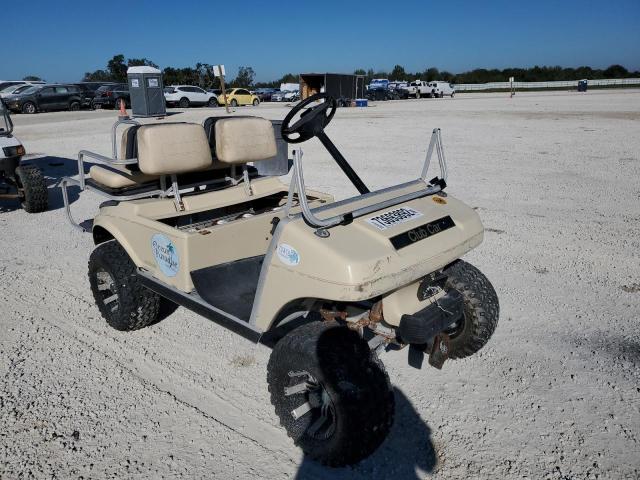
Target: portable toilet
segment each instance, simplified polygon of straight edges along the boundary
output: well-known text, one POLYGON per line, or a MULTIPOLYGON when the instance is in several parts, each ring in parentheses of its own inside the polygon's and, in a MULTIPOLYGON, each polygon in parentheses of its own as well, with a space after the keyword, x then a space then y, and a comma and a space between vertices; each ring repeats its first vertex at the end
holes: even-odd
POLYGON ((166 115, 166 103, 163 90, 162 72, 156 68, 148 66, 134 66, 128 68, 127 73, 132 113, 133 117, 149 117, 162 116, 166 115))
POLYGON ((588 83, 587 79, 583 79, 578 81, 578 92, 586 92, 588 83))

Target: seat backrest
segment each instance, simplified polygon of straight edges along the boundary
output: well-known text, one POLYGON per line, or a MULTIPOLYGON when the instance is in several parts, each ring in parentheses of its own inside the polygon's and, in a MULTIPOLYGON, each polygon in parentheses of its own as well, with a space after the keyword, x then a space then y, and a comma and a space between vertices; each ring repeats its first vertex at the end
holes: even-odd
POLYGON ((206 134, 201 125, 189 123, 175 123, 171 124, 156 124, 142 125, 137 129, 135 142, 137 149, 138 166, 141 172, 151 175, 168 175, 208 169, 212 166, 212 158, 206 134))
POLYGON ((256 117, 238 117, 232 118, 217 119, 212 126, 215 136, 215 156, 218 161, 229 165, 250 163, 273 158, 277 153, 276 139, 272 123, 268 120, 256 117))
POLYGON ((121 141, 119 159, 128 159, 137 158, 137 132, 141 125, 131 125, 124 129, 122 134, 121 141))

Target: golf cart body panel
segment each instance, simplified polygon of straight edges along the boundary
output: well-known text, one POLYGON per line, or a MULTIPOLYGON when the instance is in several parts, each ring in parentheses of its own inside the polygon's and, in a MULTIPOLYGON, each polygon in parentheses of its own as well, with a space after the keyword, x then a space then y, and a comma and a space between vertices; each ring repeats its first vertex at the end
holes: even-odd
MULTIPOLYGON (((483 227, 475 211, 452 197, 447 197, 446 204, 436 203, 428 196, 377 212, 409 208, 423 215, 384 230, 370 224, 367 220, 375 216, 357 218, 352 224, 330 228, 328 237, 320 237, 307 225, 300 214, 280 227, 271 249, 268 263, 261 279, 262 287, 258 291, 251 323, 264 331, 269 330, 282 307, 298 299, 314 299, 339 302, 357 302, 383 296, 383 304, 386 296, 449 264, 481 243, 483 236, 483 227), (390 242, 392 238, 444 217, 452 218, 455 226, 398 249, 390 242)), ((385 310, 385 322, 398 326, 402 313, 414 313, 424 307, 424 302, 417 301, 402 307, 402 312, 391 308, 389 317, 385 310)), ((333 209, 327 209, 323 213, 330 214, 345 213, 350 207, 348 203, 333 209)), ((362 198, 355 197, 353 203, 362 206, 362 198)), ((374 204, 378 199, 370 197, 369 202, 374 204)))
MULTIPOLYGON (((268 177, 251 181, 252 195, 248 195, 244 185, 238 185, 221 190, 183 197, 184 211, 177 212, 173 199, 141 199, 102 207, 93 224, 94 238, 98 241, 105 238, 102 231, 107 232, 121 244, 137 267, 145 269, 155 278, 188 294, 195 289, 190 272, 220 264, 265 254, 269 246, 273 219, 284 215, 283 205, 286 201, 287 187, 276 178, 268 177), (174 275, 165 275, 154 257, 153 237, 158 234, 166 236, 174 245, 179 264, 174 275), (260 213, 246 213, 259 203, 267 210, 260 213), (221 211, 233 205, 234 212, 221 211), (210 221, 201 219, 211 217, 210 221)), ((309 199, 313 202, 330 202, 332 197, 318 192, 308 191, 309 199)))

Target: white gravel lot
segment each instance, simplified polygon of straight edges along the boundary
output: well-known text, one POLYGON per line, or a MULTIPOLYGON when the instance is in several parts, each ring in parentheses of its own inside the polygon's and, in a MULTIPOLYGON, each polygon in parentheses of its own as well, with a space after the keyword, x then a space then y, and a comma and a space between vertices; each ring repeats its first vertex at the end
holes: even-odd
MULTIPOLYGON (((430 99, 379 103, 367 109, 340 109, 327 131, 371 188, 378 188, 417 177, 432 127, 441 127, 449 166, 449 192, 478 209, 487 230, 483 245, 466 257, 490 277, 501 301, 501 319, 494 337, 480 355, 436 369, 414 370, 406 364, 406 351, 382 356, 397 392, 396 424, 380 450, 353 468, 327 469, 305 459, 278 425, 266 388, 266 365, 269 352, 182 308, 154 326, 132 333, 120 333, 106 326, 93 302, 86 275, 91 236, 74 231, 65 221, 57 180, 73 171, 77 151, 84 148, 108 154, 113 111, 96 111, 14 115, 15 132, 46 172, 50 186, 50 212, 30 216, 8 201, 0 201, 0 273, 2 308, 0 323, 0 478, 261 478, 276 479, 559 478, 640 478, 640 90, 521 94, 510 100, 505 94, 460 94, 454 99, 430 99)), ((316 140, 304 144, 307 184, 345 198, 355 193, 316 140)), ((72 194, 74 215, 81 220, 92 217, 101 199, 92 193, 72 194)), ((265 104, 235 112, 283 118, 285 106, 265 104)), ((202 108, 174 115, 171 120, 200 121, 223 110, 202 108)))

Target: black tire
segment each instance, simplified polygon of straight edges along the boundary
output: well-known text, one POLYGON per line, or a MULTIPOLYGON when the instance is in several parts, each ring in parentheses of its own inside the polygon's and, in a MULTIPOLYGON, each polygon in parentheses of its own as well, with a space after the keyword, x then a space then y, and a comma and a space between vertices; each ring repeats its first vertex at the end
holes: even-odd
POLYGON ((48 191, 45 179, 40 169, 34 166, 18 166, 15 171, 16 180, 22 191, 21 200, 22 208, 29 213, 39 213, 47 210, 48 206, 48 191))
POLYGON ((455 359, 464 358, 477 353, 488 341, 496 329, 499 317, 499 302, 496 292, 488 279, 482 272, 472 265, 462 260, 458 260, 443 271, 448 277, 446 288, 454 288, 462 294, 464 305, 464 318, 455 326, 446 332, 450 337, 450 347, 449 358, 455 359))
POLYGON ((211 97, 213 98, 210 98, 207 104, 208 107, 217 107, 218 105, 217 99, 215 97, 211 97))
POLYGON ((261 102, 257 99, 254 99, 252 103, 254 107, 257 107, 260 103, 261 102))
POLYGON ((334 322, 317 321, 297 328, 286 335, 276 345, 268 362, 268 381, 271 400, 282 425, 293 440, 310 458, 326 465, 335 467, 353 464, 367 457, 377 449, 386 437, 393 423, 395 407, 394 393, 383 365, 358 333, 334 322), (310 381, 308 390, 285 395, 285 388, 304 383, 305 379, 310 381), (296 419, 291 412, 307 403, 315 407, 296 419), (305 371, 311 376, 291 375, 305 371), (326 416, 324 421, 322 415, 323 409, 326 416))
POLYGON ((26 114, 34 114, 37 112, 37 108, 33 102, 25 102, 22 107, 22 112, 26 114))
POLYGON ((230 103, 230 106, 233 107, 238 107, 238 103, 236 99, 232 99, 230 103))
POLYGON ((72 111, 79 111, 80 109, 80 103, 76 102, 72 102, 69 107, 69 110, 72 111))
POLYGON ((114 239, 98 246, 91 254, 88 265, 88 274, 92 292, 97 305, 102 315, 110 326, 121 331, 129 331, 139 329, 149 325, 157 320, 160 304, 160 297, 146 288, 139 282, 135 266, 124 249, 114 239))
POLYGON ((190 102, 188 98, 184 97, 180 99, 179 103, 179 107, 182 108, 189 108, 190 104, 190 102))

